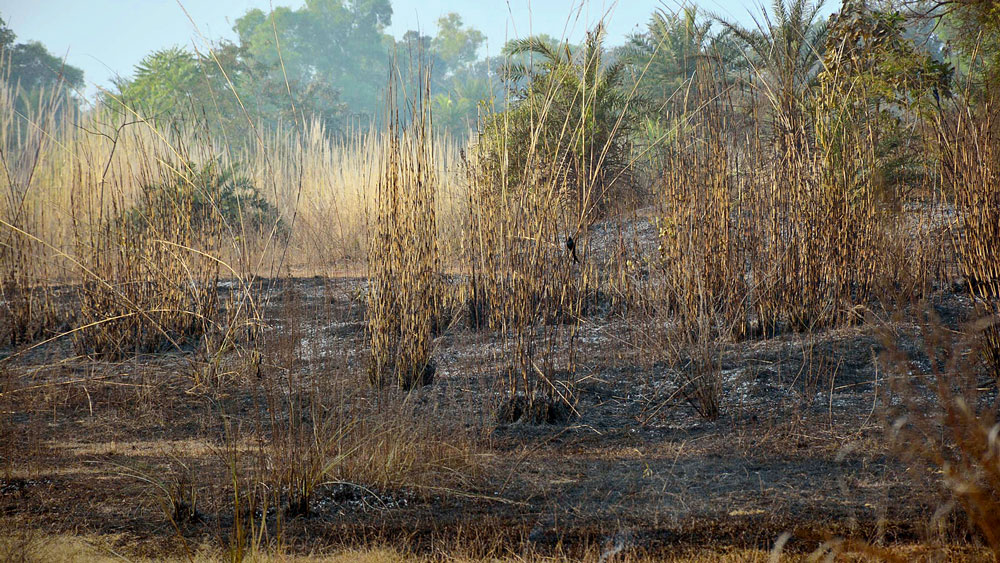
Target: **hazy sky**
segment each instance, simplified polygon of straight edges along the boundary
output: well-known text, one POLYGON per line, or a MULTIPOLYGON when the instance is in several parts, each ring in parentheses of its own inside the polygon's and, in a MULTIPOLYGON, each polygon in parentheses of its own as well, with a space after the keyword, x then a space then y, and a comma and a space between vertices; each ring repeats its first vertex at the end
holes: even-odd
MULTIPOLYGON (((85 71, 89 95, 96 91, 94 84, 107 85, 113 75, 129 76, 135 64, 151 51, 174 45, 204 45, 191 20, 204 38, 210 41, 236 37, 232 30, 233 22, 251 8, 267 9, 272 5, 302 6, 301 0, 124 0, 0 0, 0 15, 16 33, 19 41, 39 40, 53 53, 85 71)), ((555 36, 578 40, 587 28, 609 12, 608 24, 610 44, 621 44, 628 33, 643 29, 651 13, 658 7, 676 11, 679 0, 392 0, 394 12, 390 33, 399 38, 406 30, 419 28, 424 34, 434 34, 436 18, 449 12, 459 12, 466 23, 487 34, 489 54, 496 54, 507 38, 543 32, 555 36)), ((750 23, 750 12, 760 13, 759 2, 744 2, 737 0, 700 0, 699 5, 705 10, 750 23)), ((835 0, 830 0, 828 4, 841 4, 835 0)))

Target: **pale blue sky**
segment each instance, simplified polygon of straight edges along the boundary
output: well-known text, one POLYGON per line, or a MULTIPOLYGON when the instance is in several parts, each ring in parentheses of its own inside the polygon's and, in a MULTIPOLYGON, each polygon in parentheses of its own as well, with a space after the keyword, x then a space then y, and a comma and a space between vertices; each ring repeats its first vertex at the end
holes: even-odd
MULTIPOLYGON (((267 9, 272 5, 301 6, 301 0, 124 0, 0 0, 0 15, 16 33, 19 41, 37 40, 43 42, 53 53, 85 71, 89 95, 96 91, 95 84, 106 85, 114 74, 129 75, 134 65, 151 51, 173 45, 204 45, 191 20, 205 39, 235 38, 231 28, 235 20, 251 8, 267 9)), ((394 13, 391 33, 399 38, 406 30, 420 28, 423 33, 433 34, 436 18, 449 12, 460 13, 467 24, 487 34, 489 54, 496 54, 507 38, 541 32, 576 40, 607 12, 610 44, 621 44, 628 33, 643 29, 651 13, 658 7, 676 11, 679 0, 393 0, 394 13)), ((744 2, 737 0, 696 0, 707 11, 751 23, 750 13, 760 13, 759 2, 744 2)), ((840 0, 828 0, 827 14, 840 0)))

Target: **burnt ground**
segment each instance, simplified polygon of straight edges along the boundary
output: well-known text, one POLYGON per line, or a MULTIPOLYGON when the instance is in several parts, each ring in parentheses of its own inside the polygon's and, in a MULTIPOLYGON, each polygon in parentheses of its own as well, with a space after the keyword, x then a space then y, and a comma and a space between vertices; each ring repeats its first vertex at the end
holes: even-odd
MULTIPOLYGON (((585 318, 577 335, 574 414, 554 424, 498 421, 495 415, 500 400, 496 379, 507 363, 499 335, 469 328, 461 316, 435 341, 436 381, 407 395, 397 391, 375 392, 366 384, 363 283, 356 279, 259 280, 257 287, 271 286, 267 308, 269 352, 249 369, 236 351, 226 356, 218 383, 195 382, 207 366, 196 349, 149 354, 114 363, 77 356, 67 338, 21 354, 3 351, 2 476, 0 480, 0 513, 7 525, 103 537, 120 552, 141 556, 183 552, 185 545, 225 545, 234 527, 233 488, 226 461, 234 442, 262 452, 271 436, 259 422, 288 416, 289 397, 322 395, 323 410, 360 412, 373 421, 395 417, 400 429, 415 427, 422 439, 463 449, 465 460, 459 468, 412 472, 375 480, 369 467, 347 468, 317 486, 305 515, 295 516, 273 506, 254 513, 294 551, 316 552, 326 548, 383 541, 434 553, 451 544, 482 554, 509 553, 670 553, 684 547, 769 549, 783 533, 791 533, 788 552, 809 552, 829 537, 842 536, 877 545, 977 543, 956 511, 933 517, 948 500, 933 470, 905 462, 906 444, 890 444, 887 429, 899 413, 900 398, 879 358, 888 344, 919 358, 922 347, 922 327, 904 322, 874 322, 807 335, 792 333, 731 344, 721 352, 721 417, 706 421, 678 392, 678 377, 645 336, 654 331, 635 319, 599 312, 585 318), (168 491, 194 491, 198 499, 188 520, 173 526, 163 505, 168 491), (265 401, 265 382, 274 379, 286 403, 265 401)), ((947 324, 959 326, 972 311, 967 299, 943 290, 929 303, 947 324)), ((275 475, 274 468, 253 469, 256 458, 247 453, 238 465, 250 475, 275 475)))

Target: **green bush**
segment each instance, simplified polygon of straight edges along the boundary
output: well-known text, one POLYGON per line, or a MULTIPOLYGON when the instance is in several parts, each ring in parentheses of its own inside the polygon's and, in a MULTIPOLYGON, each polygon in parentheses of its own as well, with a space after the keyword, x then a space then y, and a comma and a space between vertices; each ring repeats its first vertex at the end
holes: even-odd
POLYGON ((507 110, 488 116, 483 125, 478 146, 478 160, 494 185, 527 188, 540 185, 557 185, 564 194, 563 202, 571 213, 583 220, 592 220, 605 212, 611 203, 619 200, 635 187, 632 174, 630 137, 637 121, 625 84, 625 63, 606 64, 603 47, 604 29, 600 27, 588 33, 584 46, 575 49, 567 43, 556 45, 538 36, 509 42, 505 51, 511 59, 504 71, 510 103, 507 110), (515 62, 529 56, 534 60, 530 63, 515 62))
POLYGON ((263 197, 250 179, 239 175, 232 168, 224 168, 213 160, 200 167, 193 163, 188 165, 187 172, 174 181, 145 185, 138 202, 126 215, 126 220, 141 232, 162 226, 161 218, 168 216, 178 220, 167 222, 173 227, 180 225, 190 229, 194 235, 220 234, 234 237, 248 237, 252 235, 267 237, 273 231, 279 236, 287 236, 288 230, 277 209, 263 197))

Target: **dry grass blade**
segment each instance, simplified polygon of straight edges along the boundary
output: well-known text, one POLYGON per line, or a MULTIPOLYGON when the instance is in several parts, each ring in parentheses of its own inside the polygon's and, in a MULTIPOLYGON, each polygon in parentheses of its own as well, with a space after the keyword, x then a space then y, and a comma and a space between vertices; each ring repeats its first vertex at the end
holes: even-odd
POLYGON ((387 91, 386 130, 382 138, 382 157, 377 166, 378 177, 374 218, 368 252, 369 283, 368 306, 368 330, 371 338, 370 381, 380 387, 391 384, 407 389, 429 384, 433 379, 435 367, 432 357, 433 327, 441 302, 441 279, 435 201, 439 183, 435 171, 429 107, 429 77, 422 71, 422 78, 411 115, 401 115, 398 105, 396 83, 393 79, 387 91))

